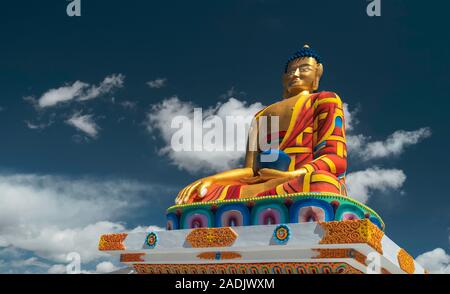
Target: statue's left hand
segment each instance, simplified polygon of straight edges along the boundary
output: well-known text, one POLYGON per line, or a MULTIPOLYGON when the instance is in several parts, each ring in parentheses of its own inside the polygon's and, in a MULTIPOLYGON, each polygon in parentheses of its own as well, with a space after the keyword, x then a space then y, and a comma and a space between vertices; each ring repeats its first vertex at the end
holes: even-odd
POLYGON ((202 179, 201 179, 194 182, 182 189, 179 193, 176 199, 176 204, 180 204, 187 203, 190 198, 195 191, 197 191, 198 195, 201 197, 203 197, 209 186, 214 182, 212 178, 213 177, 207 177, 202 179))
POLYGON ((295 178, 301 175, 306 173, 306 170, 304 168, 292 171, 282 171, 274 169, 266 168, 262 168, 264 169, 259 170, 258 174, 261 179, 266 181, 272 179, 283 178, 290 179, 295 178))
POLYGON ((260 170, 259 170, 258 174, 261 179, 266 181, 267 180, 279 178, 289 178, 290 176, 289 172, 277 170, 276 169, 264 168, 260 170))
POLYGON ((268 168, 264 168, 259 170, 257 176, 250 177, 242 179, 240 181, 245 184, 249 185, 261 183, 265 182, 272 179, 285 178, 291 178, 296 177, 289 172, 287 172, 268 168))

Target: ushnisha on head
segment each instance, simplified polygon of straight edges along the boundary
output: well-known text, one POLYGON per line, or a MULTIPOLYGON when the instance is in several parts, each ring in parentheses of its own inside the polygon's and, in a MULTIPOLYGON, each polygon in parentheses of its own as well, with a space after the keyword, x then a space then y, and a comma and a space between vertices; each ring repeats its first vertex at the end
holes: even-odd
POLYGON ((289 98, 297 95, 303 92, 306 94, 317 91, 321 77, 323 73, 323 66, 321 62, 321 59, 317 53, 307 45, 303 45, 305 46, 292 55, 288 60, 283 77, 283 98, 289 98))

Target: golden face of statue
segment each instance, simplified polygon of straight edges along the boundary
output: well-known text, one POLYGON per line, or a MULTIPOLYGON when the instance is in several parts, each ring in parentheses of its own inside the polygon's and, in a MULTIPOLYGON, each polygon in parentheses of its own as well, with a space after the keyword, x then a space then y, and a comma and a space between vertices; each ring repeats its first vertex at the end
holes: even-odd
POLYGON ((293 61, 289 64, 287 71, 283 76, 284 98, 288 98, 296 95, 302 92, 312 92, 318 89, 320 79, 323 72, 323 68, 322 64, 318 64, 314 58, 310 57, 300 58, 293 61))

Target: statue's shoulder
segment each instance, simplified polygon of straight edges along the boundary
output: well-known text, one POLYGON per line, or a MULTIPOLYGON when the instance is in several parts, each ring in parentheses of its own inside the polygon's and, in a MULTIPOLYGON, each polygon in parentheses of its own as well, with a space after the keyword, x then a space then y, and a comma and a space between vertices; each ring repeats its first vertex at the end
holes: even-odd
POLYGON ((257 118, 258 117, 266 113, 266 111, 270 111, 274 106, 279 105, 280 102, 282 102, 282 101, 278 101, 276 102, 271 104, 264 107, 257 112, 257 113, 253 116, 257 118))
POLYGON ((319 91, 321 92, 317 92, 311 95, 311 98, 313 103, 318 100, 322 100, 326 99, 331 102, 331 101, 335 100, 335 103, 342 105, 342 101, 338 94, 334 92, 330 91, 319 91), (331 100, 328 100, 329 99, 331 100))
POLYGON ((337 93, 330 91, 319 91, 321 92, 313 93, 317 95, 317 99, 334 98, 338 98, 340 99, 337 93))

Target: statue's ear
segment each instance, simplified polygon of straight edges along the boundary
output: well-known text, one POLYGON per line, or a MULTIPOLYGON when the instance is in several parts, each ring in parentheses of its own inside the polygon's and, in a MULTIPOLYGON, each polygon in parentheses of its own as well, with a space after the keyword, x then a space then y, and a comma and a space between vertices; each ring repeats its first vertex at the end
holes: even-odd
POLYGON ((319 81, 323 73, 323 66, 321 63, 317 65, 317 74, 319 81))
POLYGON ((316 69, 316 75, 313 86, 313 90, 316 91, 318 89, 320 80, 323 73, 323 66, 322 64, 318 64, 316 69))

